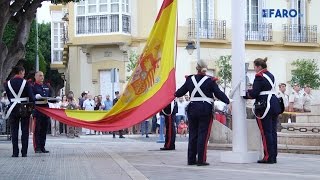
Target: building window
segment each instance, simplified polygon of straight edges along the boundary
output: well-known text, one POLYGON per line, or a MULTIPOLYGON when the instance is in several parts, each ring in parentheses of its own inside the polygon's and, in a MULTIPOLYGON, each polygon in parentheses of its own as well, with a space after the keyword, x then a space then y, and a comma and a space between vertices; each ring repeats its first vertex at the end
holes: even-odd
POLYGON ((62 54, 64 43, 63 41, 64 37, 63 35, 64 31, 64 23, 62 22, 53 22, 52 25, 52 34, 53 38, 52 45, 53 45, 52 52, 52 62, 61 62, 62 60, 62 54))
MULTIPOLYGON (((198 11, 198 2, 200 2, 200 15, 199 20, 200 18, 199 31, 200 31, 199 34, 200 38, 209 38, 215 36, 215 24, 211 24, 214 20, 214 0, 202 0, 198 1, 194 1, 195 3, 195 7, 194 11, 195 13, 195 17, 199 16, 198 15, 197 9, 198 11)), ((195 23, 197 22, 197 18, 195 18, 196 22, 195 23)))
POLYGON ((250 27, 248 28, 252 31, 258 31, 259 17, 259 0, 247 0, 247 22, 250 27))
POLYGON ((85 1, 81 1, 75 5, 77 10, 76 15, 76 35, 86 34, 90 34, 113 33, 131 33, 131 22, 130 7, 129 0, 89 0, 85 1))

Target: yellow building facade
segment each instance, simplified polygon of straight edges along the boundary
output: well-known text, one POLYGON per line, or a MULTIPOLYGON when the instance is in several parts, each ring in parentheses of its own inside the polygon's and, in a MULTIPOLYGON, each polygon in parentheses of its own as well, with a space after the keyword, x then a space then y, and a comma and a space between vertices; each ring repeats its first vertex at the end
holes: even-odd
MULTIPOLYGON (((57 5, 51 6, 52 24, 52 68, 64 73, 67 81, 67 86, 77 95, 86 89, 94 95, 111 95, 116 90, 122 90, 130 73, 126 71, 130 53, 141 54, 158 12, 161 6, 162 0, 86 0, 79 3, 70 3, 66 5, 57 5)), ((318 19, 320 13, 316 7, 320 7, 320 0, 279 0, 275 1, 265 0, 246 0, 246 51, 246 62, 250 63, 248 74, 251 82, 254 76, 252 68, 252 61, 259 57, 268 57, 268 67, 276 77, 277 83, 291 81, 291 63, 298 59, 318 59, 320 54, 320 46, 319 42, 320 34, 318 30, 320 23, 318 19), (294 17, 279 17, 279 13, 275 16, 279 8, 282 16, 285 10, 299 13, 294 17)), ((231 26, 231 0, 200 0, 200 25, 199 29, 201 58, 207 61, 212 72, 215 67, 215 62, 220 56, 231 55, 231 28, 236 28, 231 26)), ((195 73, 196 53, 189 55, 185 48, 188 42, 195 42, 197 33, 196 22, 196 9, 198 4, 196 0, 178 0, 178 35, 176 69, 177 88, 183 83, 185 75, 195 73)))

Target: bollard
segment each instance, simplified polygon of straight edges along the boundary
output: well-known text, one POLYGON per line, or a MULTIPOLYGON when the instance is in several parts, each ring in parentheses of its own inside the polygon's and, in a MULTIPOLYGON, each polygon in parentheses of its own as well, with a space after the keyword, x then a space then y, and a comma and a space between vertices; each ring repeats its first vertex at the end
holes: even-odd
POLYGON ((157 143, 164 143, 165 142, 164 135, 164 131, 163 133, 164 128, 164 124, 165 124, 164 120, 164 116, 162 114, 160 117, 160 127, 159 132, 160 130, 159 135, 159 140, 158 138, 157 143))

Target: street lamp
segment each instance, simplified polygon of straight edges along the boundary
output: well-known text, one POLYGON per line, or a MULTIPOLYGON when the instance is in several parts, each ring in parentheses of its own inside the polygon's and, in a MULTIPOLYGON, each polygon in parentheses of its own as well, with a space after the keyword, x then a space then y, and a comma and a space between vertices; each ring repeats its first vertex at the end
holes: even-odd
POLYGON ((194 50, 197 48, 195 47, 193 42, 188 42, 188 44, 185 49, 186 49, 189 55, 192 55, 194 50))
POLYGON ((192 54, 195 48, 196 49, 197 49, 197 61, 201 60, 200 59, 200 39, 199 35, 200 31, 200 20, 201 12, 200 14, 201 9, 201 5, 200 0, 197 0, 197 9, 196 22, 195 20, 196 26, 196 48, 194 45, 194 43, 189 41, 187 47, 186 45, 186 50, 187 50, 189 55, 193 55, 192 54))

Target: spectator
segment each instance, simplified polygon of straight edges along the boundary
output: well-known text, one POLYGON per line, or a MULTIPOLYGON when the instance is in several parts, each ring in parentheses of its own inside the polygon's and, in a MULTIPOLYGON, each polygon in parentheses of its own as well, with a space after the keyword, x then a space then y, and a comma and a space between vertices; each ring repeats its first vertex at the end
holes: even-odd
MULTIPOLYGON (((93 95, 89 94, 88 93, 87 98, 83 103, 83 109, 87 111, 94 111, 95 105, 95 103, 93 99, 92 100, 92 96, 93 95)), ((87 129, 84 128, 84 130, 86 134, 87 135, 88 135, 92 134, 91 130, 87 129)))
MULTIPOLYGON (((66 95, 64 95, 63 94, 62 99, 60 106, 61 109, 67 109, 69 103, 66 95)), ((67 136, 67 125, 62 123, 58 124, 60 125, 60 134, 61 134, 65 133, 67 136)))
MULTIPOLYGON (((116 91, 115 93, 116 97, 113 101, 113 105, 115 105, 118 101, 120 99, 120 95, 119 91, 116 91)), ((119 138, 125 138, 123 135, 123 130, 119 130, 119 138)), ((115 130, 113 133, 113 138, 115 138, 115 130)))
POLYGON ((80 109, 84 110, 83 107, 83 103, 87 98, 87 96, 89 92, 88 91, 85 91, 81 94, 81 98, 79 98, 79 103, 80 109))
POLYGON ((150 119, 148 119, 144 121, 141 123, 141 131, 142 137, 145 133, 147 139, 148 138, 149 138, 148 134, 148 130, 149 122, 150 119))
MULTIPOLYGON (((78 103, 74 97, 74 95, 72 91, 69 91, 68 95, 67 96, 68 104, 67 109, 76 110, 74 109, 79 109, 78 103)), ((81 133, 81 128, 77 127, 71 126, 68 125, 67 132, 67 137, 72 137, 70 138, 79 137, 80 131, 81 133)))
POLYGON ((106 100, 104 102, 104 106, 105 104, 104 110, 108 110, 107 111, 111 109, 113 105, 113 103, 110 98, 110 95, 106 95, 106 100))
POLYGON ((178 112, 176 114, 176 121, 175 119, 176 125, 176 127, 177 129, 180 122, 181 119, 185 120, 186 118, 186 112, 187 102, 184 101, 184 97, 179 97, 178 100, 177 104, 178 108, 178 112))
POLYGON ((289 99, 289 111, 294 112, 303 112, 303 97, 301 93, 300 92, 300 85, 296 83, 293 86, 293 92, 290 94, 289 99))
POLYGON ((312 101, 311 89, 309 85, 307 85, 304 87, 303 100, 303 108, 304 112, 311 112, 311 99, 312 101))
POLYGON ((180 135, 180 137, 184 135, 186 137, 188 131, 188 127, 184 120, 182 119, 179 124, 178 128, 178 132, 180 135))
POLYGON ((282 97, 284 103, 285 111, 288 111, 289 105, 289 96, 285 93, 286 91, 286 85, 285 83, 281 83, 280 82, 279 87, 278 97, 282 97))

